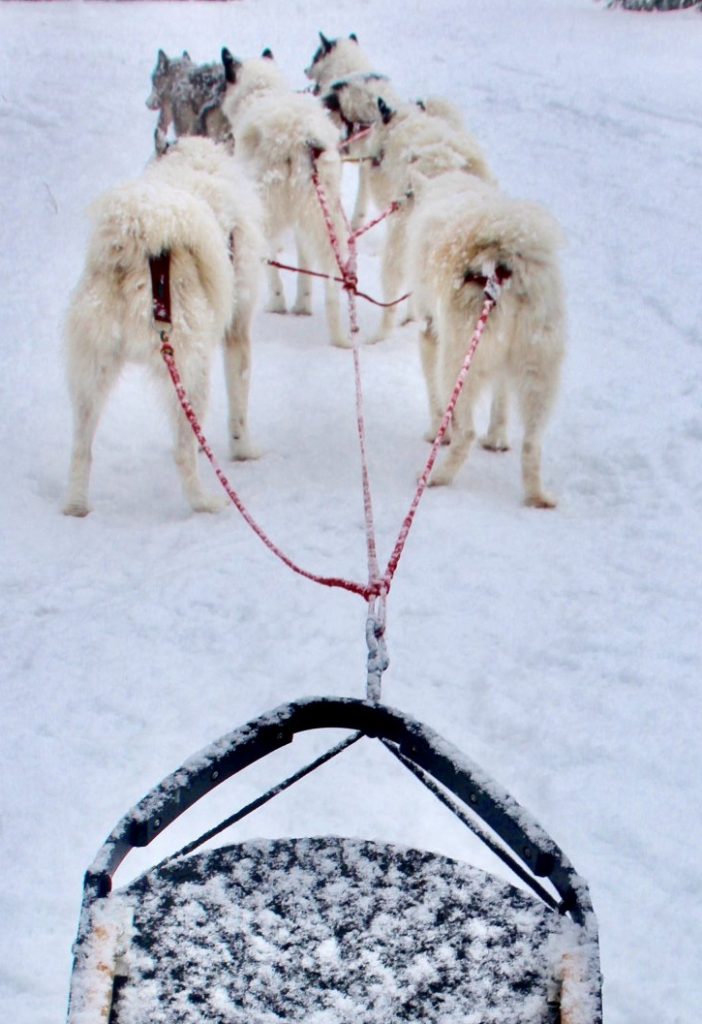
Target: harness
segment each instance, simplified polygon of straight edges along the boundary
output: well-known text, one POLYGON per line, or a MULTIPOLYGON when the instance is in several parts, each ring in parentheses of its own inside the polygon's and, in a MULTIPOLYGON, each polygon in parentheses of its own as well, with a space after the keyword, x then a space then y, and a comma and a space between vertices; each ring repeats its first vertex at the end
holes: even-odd
POLYGON ((167 249, 158 255, 149 257, 149 261, 152 289, 152 308, 154 320, 161 324, 171 324, 170 264, 170 253, 167 249))
POLYGON ((492 281, 496 281, 500 287, 512 277, 512 270, 504 264, 497 264, 493 275, 488 275, 481 273, 477 273, 468 269, 465 273, 463 279, 463 284, 472 284, 477 285, 483 292, 488 292, 488 287, 492 281))

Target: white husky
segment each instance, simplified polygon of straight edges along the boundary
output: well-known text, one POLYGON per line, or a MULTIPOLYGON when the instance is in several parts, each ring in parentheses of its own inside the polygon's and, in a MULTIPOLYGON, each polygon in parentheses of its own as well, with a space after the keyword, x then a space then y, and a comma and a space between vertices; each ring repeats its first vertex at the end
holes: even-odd
MULTIPOLYGON (((312 176, 314 156, 321 184, 327 198, 334 229, 341 251, 341 258, 346 259, 346 232, 341 203, 341 163, 338 149, 340 133, 313 96, 291 92, 268 50, 263 57, 240 62, 225 49, 222 53, 227 88, 221 108, 232 126, 235 142, 235 157, 258 184, 263 203, 267 236, 272 247, 276 249, 284 232, 293 229, 297 241, 299 266, 320 271, 338 277, 339 271, 312 176)), ((342 323, 338 285, 330 280, 325 283, 326 307, 331 343, 340 346, 349 345, 348 334, 342 323)), ((311 277, 299 273, 294 313, 308 315, 311 311, 311 277)), ((286 312, 282 281, 277 270, 271 266, 269 276, 271 290, 270 311, 286 312)))
MULTIPOLYGON (((561 281, 556 254, 560 239, 560 229, 545 211, 532 204, 507 198, 497 189, 457 172, 427 182, 417 197, 417 207, 409 229, 409 268, 417 314, 427 321, 421 337, 422 362, 427 385, 431 422, 429 437, 435 437, 484 302, 485 278, 497 267, 510 276, 489 319, 452 419, 451 444, 429 482, 435 485, 450 483, 468 456, 475 434, 473 415, 476 399, 487 384, 499 389, 506 383, 515 394, 524 428, 521 459, 525 504, 541 508, 553 508, 556 502, 541 488, 541 438, 556 396, 565 344, 565 315, 561 281)), ((489 447, 506 447, 506 403, 494 403, 488 437, 489 447)))
POLYGON ((195 511, 216 511, 223 503, 204 492, 198 474, 196 441, 180 407, 160 354, 159 333, 153 315, 150 258, 170 253, 171 326, 167 330, 178 369, 194 410, 201 418, 207 401, 209 369, 213 349, 223 340, 229 403, 230 455, 237 459, 256 457, 248 435, 249 324, 255 303, 264 250, 256 196, 248 182, 231 169, 232 160, 210 140, 183 139, 147 169, 140 179, 108 191, 93 207, 94 226, 83 274, 71 300, 66 327, 68 380, 74 415, 74 437, 65 513, 77 516, 87 515, 92 442, 105 401, 126 361, 144 363, 165 388, 176 434, 175 457, 187 499, 195 511))
POLYGON ((309 65, 305 70, 306 77, 315 83, 315 94, 322 94, 336 81, 350 74, 372 71, 372 65, 360 46, 356 34, 352 33, 346 38, 327 39, 320 31, 320 45, 314 54, 309 65))
MULTIPOLYGON (((443 116, 435 116, 413 104, 401 104, 391 108, 378 93, 377 84, 365 82, 354 76, 336 84, 324 98, 325 104, 339 117, 373 124, 369 180, 372 197, 379 209, 385 210, 395 201, 401 201, 425 181, 455 171, 487 181, 493 180, 481 147, 468 132, 459 130, 443 116)), ((408 223, 413 205, 405 203, 387 220, 387 232, 382 261, 382 285, 385 302, 392 302, 398 298, 407 277, 406 255, 408 223)), ((373 341, 383 340, 390 334, 395 324, 396 307, 392 306, 383 311, 382 319, 373 341)))
MULTIPOLYGON (((387 78, 376 73, 373 69, 370 61, 359 45, 357 36, 353 33, 346 38, 327 39, 320 31, 320 44, 304 74, 314 83, 314 95, 324 96, 336 82, 351 76, 371 81, 383 81, 386 94, 390 89, 387 78)), ((370 193, 367 143, 360 141, 347 148, 348 159, 358 161, 358 188, 351 223, 353 229, 360 227, 367 220, 370 193)), ((346 126, 346 137, 353 135, 362 124, 348 122, 346 126)))

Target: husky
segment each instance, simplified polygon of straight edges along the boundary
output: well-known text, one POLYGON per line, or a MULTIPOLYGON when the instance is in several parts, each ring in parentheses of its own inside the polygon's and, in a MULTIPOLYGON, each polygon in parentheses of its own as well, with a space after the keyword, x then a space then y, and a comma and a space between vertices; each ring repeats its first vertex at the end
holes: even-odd
POLYGON ((220 111, 221 100, 225 87, 223 71, 220 63, 196 65, 185 50, 179 58, 170 58, 159 49, 156 64, 152 73, 152 91, 146 101, 147 108, 160 112, 154 135, 155 150, 158 155, 163 155, 168 145, 168 131, 172 123, 176 138, 186 135, 204 135, 232 146, 232 142, 227 123, 220 111))
POLYGON ((521 461, 525 505, 552 509, 556 503, 541 487, 541 438, 556 397, 565 346, 565 320, 563 290, 556 252, 561 242, 560 229, 547 212, 536 205, 506 197, 495 187, 457 171, 424 182, 416 197, 416 207, 408 230, 408 268, 418 316, 426 321, 419 340, 427 391, 431 425, 426 439, 435 438, 484 303, 486 281, 497 268, 507 280, 487 325, 453 415, 451 442, 429 481, 432 486, 451 484, 467 457, 475 437, 473 414, 477 398, 488 384, 498 389, 504 400, 494 403, 486 442, 493 448, 506 446, 506 386, 515 394, 524 428, 521 461))
POLYGON ((230 456, 235 459, 255 458, 258 453, 249 440, 247 421, 250 347, 249 326, 256 299, 264 248, 257 195, 232 165, 234 161, 209 139, 183 139, 150 165, 140 178, 110 190, 92 207, 93 227, 84 270, 70 302, 66 325, 67 373, 74 420, 73 446, 64 514, 83 517, 89 513, 88 493, 92 445, 100 414, 124 364, 131 361, 145 365, 164 389, 175 432, 175 458, 187 500, 195 512, 215 512, 223 506, 222 500, 205 492, 198 476, 196 439, 178 401, 160 353, 159 334, 153 315, 150 257, 170 253, 171 324, 167 334, 185 390, 198 418, 205 413, 212 350, 222 341, 229 402, 230 456))
MULTIPOLYGON (((381 274, 384 299, 389 303, 397 299, 406 278, 406 234, 413 203, 402 201, 411 196, 417 184, 456 170, 485 181, 494 181, 485 156, 477 141, 466 130, 458 131, 443 117, 437 117, 409 102, 392 106, 378 93, 377 84, 364 82, 357 75, 334 84, 324 98, 324 103, 338 120, 373 124, 369 178, 371 194, 378 209, 385 210, 395 201, 402 202, 401 208, 388 219, 381 274)), ((386 339, 394 329, 397 307, 391 306, 383 310, 381 322, 371 341, 377 342, 386 339)), ((413 316, 410 303, 409 320, 413 316)))
MULTIPOLYGON (((388 78, 374 70, 370 61, 361 48, 354 32, 346 38, 327 39, 320 31, 320 44, 304 73, 314 84, 314 95, 323 96, 333 89, 334 84, 343 80, 358 80, 370 91, 376 82, 379 88, 382 82, 383 96, 397 101, 388 78)), ((352 229, 358 229, 367 221, 370 198, 368 162, 370 158, 367 141, 360 140, 345 147, 346 159, 358 163, 358 186, 351 222, 352 229)), ((366 125, 362 120, 345 122, 340 118, 344 126, 346 139, 350 138, 366 125)))
POLYGON ((309 65, 305 70, 305 76, 314 83, 314 93, 319 96, 334 82, 351 74, 369 72, 373 70, 371 63, 360 47, 356 34, 352 33, 346 38, 328 39, 319 31, 320 45, 315 52, 309 65))
MULTIPOLYGON (((221 106, 236 139, 234 159, 242 165, 258 184, 263 203, 267 237, 274 252, 285 231, 293 230, 297 242, 299 266, 309 268, 313 258, 317 270, 339 277, 339 270, 313 180, 313 157, 327 201, 342 260, 346 259, 346 230, 341 203, 341 167, 338 130, 313 96, 291 92, 277 67, 269 49, 259 58, 239 61, 225 48, 222 53, 227 89, 221 106)), ((344 348, 351 343, 342 324, 338 285, 329 279, 325 283, 326 309, 331 343, 344 348)), ((282 281, 276 268, 269 267, 270 311, 284 314, 286 308, 282 281)), ((311 313, 311 288, 309 275, 298 274, 297 295, 292 311, 300 316, 311 313)))
MULTIPOLYGON (((347 138, 374 121, 377 115, 374 105, 380 95, 388 105, 397 105, 401 102, 387 75, 378 72, 360 47, 356 34, 352 33, 346 38, 327 39, 320 31, 320 44, 304 74, 314 82, 314 94, 322 96, 354 81, 358 88, 359 98, 372 101, 373 106, 364 118, 361 109, 355 110, 357 120, 344 122, 347 138)), ((348 159, 359 163, 358 190, 351 222, 352 228, 357 229, 366 221, 370 203, 369 162, 372 158, 368 140, 362 140, 348 148, 348 159)), ((444 121, 457 132, 465 130, 462 113, 444 97, 432 97, 413 101, 419 109, 444 121)))

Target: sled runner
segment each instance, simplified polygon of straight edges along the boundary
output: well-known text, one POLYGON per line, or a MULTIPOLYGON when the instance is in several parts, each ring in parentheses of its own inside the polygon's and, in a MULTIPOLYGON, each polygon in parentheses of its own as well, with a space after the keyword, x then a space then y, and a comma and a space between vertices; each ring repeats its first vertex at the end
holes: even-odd
POLYGON ((597 926, 586 885, 554 842, 518 804, 465 755, 422 724, 385 705, 352 699, 310 698, 281 707, 224 736, 158 785, 117 824, 86 874, 71 986, 69 1024, 271 1024, 282 1021, 316 1024, 384 1024, 403 1021, 458 1024, 601 1024, 601 1003, 597 926), (426 785, 514 871, 523 885, 515 887, 484 871, 434 853, 376 842, 327 836, 253 841, 196 852, 201 845, 325 762, 363 738, 379 742, 426 785), (199 799, 249 765, 293 741, 296 733, 319 729, 351 730, 346 738, 309 765, 125 887, 112 891, 113 876, 132 848, 146 846, 199 799))

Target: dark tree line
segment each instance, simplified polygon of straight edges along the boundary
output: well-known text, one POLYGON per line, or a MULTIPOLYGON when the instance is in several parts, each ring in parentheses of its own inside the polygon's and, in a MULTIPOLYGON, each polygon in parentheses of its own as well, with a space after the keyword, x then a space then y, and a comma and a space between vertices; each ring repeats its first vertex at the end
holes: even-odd
POLYGON ((702 11, 702 0, 608 0, 607 7, 621 6, 623 9, 639 11, 666 11, 696 7, 702 11))

